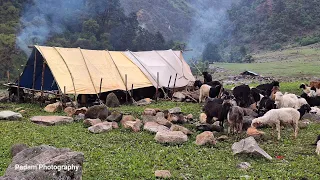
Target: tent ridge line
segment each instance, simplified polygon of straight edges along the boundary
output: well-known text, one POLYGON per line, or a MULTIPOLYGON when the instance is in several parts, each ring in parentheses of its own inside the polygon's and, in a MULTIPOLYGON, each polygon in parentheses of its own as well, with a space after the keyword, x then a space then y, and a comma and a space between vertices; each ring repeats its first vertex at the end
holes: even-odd
MULTIPOLYGON (((66 66, 71 78, 74 90, 75 96, 77 95, 76 88, 75 87, 74 78, 65 60, 61 54, 57 49, 56 47, 53 47, 55 50, 59 55, 62 59, 64 63, 66 66)), ((61 92, 62 92, 60 87, 59 87, 61 92)))

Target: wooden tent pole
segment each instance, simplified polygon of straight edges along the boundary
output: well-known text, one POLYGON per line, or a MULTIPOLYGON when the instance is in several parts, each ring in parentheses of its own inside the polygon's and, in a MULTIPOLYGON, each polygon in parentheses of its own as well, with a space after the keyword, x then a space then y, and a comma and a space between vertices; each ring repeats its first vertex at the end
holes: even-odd
POLYGON ((41 87, 41 99, 43 99, 44 91, 43 92, 44 86, 44 80, 45 68, 46 66, 45 61, 43 61, 42 72, 41 87))
POLYGON ((177 72, 176 74, 174 82, 173 93, 174 94, 175 93, 175 89, 177 76, 177 72))
POLYGON ((34 61, 34 65, 33 78, 32 88, 33 90, 32 101, 34 104, 34 100, 35 90, 34 92, 35 86, 36 72, 36 68, 37 58, 37 54, 36 56, 37 52, 35 47, 34 51, 35 53, 34 61))
POLYGON ((134 85, 132 83, 131 92, 131 97, 133 100, 133 91, 134 85))
POLYGON ((127 82, 128 84, 127 79, 127 74, 125 74, 125 81, 126 95, 126 103, 128 103, 128 93, 127 82))
MULTIPOLYGON (((169 94, 170 83, 171 83, 172 75, 170 75, 169 81, 167 89, 167 95, 168 93, 169 94)), ((169 99, 169 95, 168 95, 168 97, 169 99)))
POLYGON ((156 103, 158 99, 158 95, 159 81, 159 72, 157 72, 157 82, 156 93, 155 97, 156 99, 156 103))

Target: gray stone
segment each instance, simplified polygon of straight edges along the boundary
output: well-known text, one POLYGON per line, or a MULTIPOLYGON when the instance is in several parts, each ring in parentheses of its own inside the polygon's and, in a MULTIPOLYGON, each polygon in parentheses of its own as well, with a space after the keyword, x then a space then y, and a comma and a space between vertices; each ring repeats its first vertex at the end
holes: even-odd
POLYGON ((170 112, 168 113, 174 114, 178 114, 182 112, 180 107, 176 107, 168 110, 170 112))
POLYGON ((148 115, 143 115, 141 116, 143 123, 150 122, 155 122, 157 118, 156 116, 148 115))
POLYGON ((251 166, 251 164, 247 162, 242 162, 238 164, 237 167, 239 169, 246 170, 250 168, 251 166))
POLYGON ((184 132, 178 131, 160 131, 156 133, 155 140, 160 143, 178 144, 181 144, 188 141, 188 136, 183 133, 184 132))
POLYGON ((13 157, 20 152, 28 148, 28 146, 24 144, 16 144, 12 146, 11 151, 11 157, 13 157))
POLYGON ((262 149, 260 148, 255 139, 251 136, 247 138, 233 144, 232 146, 232 150, 234 155, 240 153, 250 153, 259 154, 270 160, 273 158, 262 149))
POLYGON ((157 112, 156 117, 159 118, 164 118, 165 116, 163 112, 157 112))
POLYGON ((111 115, 110 114, 107 118, 107 121, 111 121, 120 122, 122 118, 123 114, 118 112, 112 112, 111 115))
POLYGON ((148 98, 144 98, 146 99, 143 99, 133 103, 135 105, 139 106, 143 106, 148 105, 152 103, 152 99, 148 98))
POLYGON ((1 111, 0 114, 0 120, 21 120, 19 119, 23 118, 21 114, 19 113, 14 112, 10 111, 1 111))
POLYGON ((85 120, 85 114, 79 113, 80 114, 76 115, 74 120, 77 122, 79 122, 85 120))
POLYGON ((306 113, 302 118, 302 120, 309 120, 315 122, 320 123, 320 115, 316 114, 306 113))
POLYGON ((109 107, 119 107, 120 105, 120 103, 117 97, 114 93, 111 93, 107 95, 106 101, 106 105, 109 107))
POLYGON ((196 144, 200 146, 209 145, 215 145, 216 143, 216 141, 212 132, 208 131, 206 131, 202 133, 198 135, 197 134, 196 140, 196 144))
POLYGON ((179 92, 175 92, 173 95, 173 98, 175 101, 182 102, 186 99, 186 97, 183 93, 179 92))
POLYGON ((155 116, 157 112, 156 111, 155 109, 150 108, 146 108, 143 113, 143 115, 148 115, 155 116))
POLYGON ((172 126, 172 123, 163 117, 158 117, 157 119, 156 117, 156 122, 161 125, 163 125, 169 128, 172 126))
POLYGON ((65 124, 72 123, 74 121, 72 117, 60 116, 35 116, 30 119, 33 123, 34 123, 42 125, 49 126, 65 124))
POLYGON ((137 119, 134 121, 126 121, 122 124, 125 129, 130 129, 135 132, 139 132, 141 129, 142 124, 141 120, 137 119))
POLYGON ((146 122, 144 125, 143 129, 152 133, 156 133, 160 131, 169 131, 169 128, 165 126, 159 124, 155 122, 146 122))
POLYGON ((156 170, 155 173, 155 177, 157 178, 161 178, 166 179, 167 178, 171 178, 171 174, 170 171, 166 170, 156 170))
POLYGON ((62 110, 62 104, 59 102, 58 102, 51 104, 47 105, 44 109, 44 111, 51 113, 52 113, 62 110))
POLYGON ((182 126, 177 125, 173 125, 170 127, 170 131, 180 131, 187 135, 189 135, 193 134, 193 132, 186 128, 182 126))
POLYGON ((98 124, 102 123, 103 122, 99 119, 85 119, 83 122, 83 126, 86 127, 90 127, 95 125, 98 124))
POLYGON ((53 147, 45 145, 41 145, 41 146, 30 148, 25 149, 14 156, 12 162, 8 167, 3 177, 0 177, 1 180, 16 180, 20 179, 29 180, 39 180, 43 179, 60 180, 64 179, 73 180, 82 180, 82 167, 84 160, 84 154, 80 152, 74 152, 69 149, 60 149, 53 147), (56 167, 58 166, 62 167, 63 165, 72 166, 73 169, 69 169, 64 168, 60 169, 50 168, 54 166, 56 167), (24 169, 22 168, 27 165, 30 167, 36 167, 33 169, 24 169), (48 168, 43 168, 43 166, 48 167, 48 168))
POLYGON ((312 122, 306 119, 306 120, 299 121, 299 127, 300 129, 304 129, 308 127, 312 122))
POLYGON ((106 120, 109 115, 109 113, 108 109, 106 105, 96 105, 91 107, 90 107, 85 114, 85 117, 91 119, 97 119, 106 120))
POLYGON ((113 127, 112 122, 102 122, 104 123, 100 123, 92 126, 87 129, 90 131, 90 132, 95 134, 107 132, 111 130, 112 130, 113 127))

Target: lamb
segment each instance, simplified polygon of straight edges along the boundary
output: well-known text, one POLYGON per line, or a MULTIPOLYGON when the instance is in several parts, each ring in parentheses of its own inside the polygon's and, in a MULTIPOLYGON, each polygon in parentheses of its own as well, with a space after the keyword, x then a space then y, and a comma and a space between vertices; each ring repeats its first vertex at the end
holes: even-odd
POLYGON ((244 112, 242 108, 238 106, 234 106, 232 107, 231 107, 227 115, 227 119, 229 124, 228 131, 229 134, 231 129, 233 133, 238 132, 242 133, 243 122, 244 112))
POLYGON ((278 136, 277 139, 280 140, 281 136, 280 137, 281 124, 290 124, 293 126, 294 132, 294 137, 297 138, 298 132, 298 123, 300 116, 300 115, 299 111, 293 108, 284 108, 280 109, 273 109, 269 111, 263 116, 252 120, 251 126, 256 128, 257 127, 263 124, 267 124, 272 126, 274 127, 275 125, 278 136))

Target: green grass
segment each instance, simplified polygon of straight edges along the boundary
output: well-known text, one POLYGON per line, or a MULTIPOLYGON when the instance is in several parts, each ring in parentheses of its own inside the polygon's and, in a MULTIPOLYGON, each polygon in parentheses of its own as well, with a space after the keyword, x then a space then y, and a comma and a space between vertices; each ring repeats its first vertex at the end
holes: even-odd
POLYGON ((228 75, 233 74, 238 74, 246 70, 254 71, 259 74, 264 76, 279 77, 290 77, 292 78, 306 76, 320 76, 320 70, 319 72, 320 62, 320 50, 316 48, 304 47, 299 48, 289 49, 281 51, 269 52, 261 53, 254 55, 256 62, 251 64, 245 63, 215 63, 215 67, 216 66, 224 68, 228 70, 228 75))
MULTIPOLYGON (((243 137, 233 137, 225 142, 220 142, 214 147, 199 147, 194 144, 195 138, 200 131, 189 137, 189 141, 182 145, 164 145, 156 143, 153 135, 147 132, 134 133, 128 130, 119 129, 103 134, 91 134, 83 127, 81 123, 75 123, 61 126, 45 127, 34 124, 29 121, 30 117, 36 115, 46 115, 39 106, 24 104, 20 105, 12 104, 0 104, 1 109, 13 110, 18 107, 23 107, 28 113, 22 121, 16 122, 0 122, 0 176, 3 175, 11 161, 10 154, 10 147, 16 143, 24 143, 30 146, 34 146, 46 144, 61 148, 67 147, 75 151, 80 151, 84 153, 85 157, 83 172, 83 179, 154 179, 154 171, 160 169, 166 169, 171 171, 174 179, 240 179, 241 176, 247 175, 255 179, 299 179, 304 176, 310 179, 320 179, 320 162, 314 151, 315 147, 310 145, 319 133, 320 124, 312 124, 306 129, 301 129, 297 140, 292 139, 292 129, 289 128, 282 131, 282 140, 278 141, 271 137, 267 140, 259 142, 260 146, 273 157, 279 155, 284 156, 288 163, 283 162, 275 159, 270 161, 258 156, 246 155, 239 155, 233 156, 231 146, 235 141, 239 141, 243 137), (252 168, 247 171, 237 170, 235 165, 244 161, 251 163, 252 168)), ((177 106, 181 107, 183 112, 191 113, 197 118, 202 109, 198 104, 184 103, 161 102, 157 104, 153 104, 147 107, 157 107, 163 110, 177 106)), ((116 110, 131 113, 138 118, 145 107, 124 106, 116 110)), ((264 129, 269 135, 273 132, 269 129, 264 129)))

